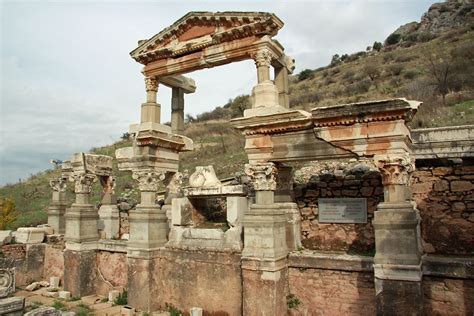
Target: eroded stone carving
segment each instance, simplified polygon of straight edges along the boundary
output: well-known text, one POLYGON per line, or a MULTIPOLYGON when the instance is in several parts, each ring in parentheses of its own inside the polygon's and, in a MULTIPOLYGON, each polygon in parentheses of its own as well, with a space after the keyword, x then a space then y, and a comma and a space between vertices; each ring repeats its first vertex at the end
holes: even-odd
POLYGON ((156 78, 152 77, 147 77, 143 80, 145 80, 145 85, 147 93, 148 91, 152 91, 157 92, 158 90, 159 81, 156 78))
POLYGON ((100 177, 100 182, 103 189, 103 193, 105 194, 106 193, 113 194, 116 192, 114 191, 116 184, 116 178, 113 176, 106 176, 104 177, 100 177))
POLYGON ((198 166, 195 171, 189 178, 189 183, 191 187, 218 187, 222 186, 222 184, 217 177, 213 168, 213 166, 198 166))
POLYGON ((266 163, 246 164, 244 171, 250 178, 255 190, 258 191, 272 191, 276 190, 276 177, 277 169, 274 163, 268 162, 266 163))
POLYGON ((97 177, 96 176, 92 174, 87 173, 85 174, 74 174, 70 177, 70 181, 75 183, 75 187, 74 192, 76 193, 80 193, 84 194, 92 192, 91 191, 92 184, 97 181, 97 177))
POLYGON ((262 49, 251 55, 252 59, 254 59, 256 67, 260 67, 264 66, 266 67, 270 67, 271 65, 272 60, 277 58, 277 56, 269 50, 267 49, 262 49))
POLYGON ((67 187, 67 182, 65 177, 57 177, 59 178, 54 178, 49 181, 49 184, 53 191, 58 192, 65 192, 65 191, 67 187))
POLYGON ((139 191, 156 192, 158 189, 159 183, 165 179, 165 173, 163 172, 152 171, 142 170, 136 170, 138 171, 133 171, 133 173, 132 177, 139 182, 139 191))
POLYGON ((385 158, 381 158, 377 159, 377 165, 381 173, 383 185, 409 185, 412 172, 415 170, 415 164, 413 159, 408 154, 401 156, 389 156, 385 158))
POLYGON ((183 186, 184 182, 188 179, 189 179, 188 171, 186 170, 183 172, 176 172, 171 178, 169 183, 167 187, 170 194, 179 194, 183 186))
POLYGON ((0 298, 4 298, 15 291, 15 268, 12 268, 13 261, 9 259, 1 259, 0 262, 0 298))

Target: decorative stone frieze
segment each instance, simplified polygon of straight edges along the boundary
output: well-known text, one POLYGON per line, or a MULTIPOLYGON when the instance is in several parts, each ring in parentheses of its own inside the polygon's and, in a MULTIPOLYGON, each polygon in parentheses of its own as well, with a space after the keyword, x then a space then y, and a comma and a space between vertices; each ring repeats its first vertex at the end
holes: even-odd
POLYGON ((215 173, 214 169, 212 165, 208 166, 197 166, 195 171, 189 178, 189 183, 191 187, 218 187, 222 186, 222 184, 217 177, 215 173))
POLYGON ((408 154, 400 156, 389 156, 385 158, 381 158, 377 159, 377 164, 382 176, 382 181, 383 185, 410 185, 410 181, 411 175, 415 168, 414 160, 408 154))
POLYGON ((67 187, 67 179, 64 177, 57 177, 59 178, 54 178, 50 180, 49 184, 53 191, 58 192, 65 192, 65 191, 67 187))
POLYGON ((91 188, 93 183, 97 181, 97 177, 95 175, 86 173, 87 174, 74 174, 70 177, 70 181, 75 183, 74 191, 77 195, 77 193, 82 194, 87 194, 91 192, 91 188))
POLYGON ((15 269, 13 268, 0 268, 0 298, 2 298, 7 297, 7 296, 15 291, 15 269))
POLYGON ((165 173, 163 172, 152 171, 142 170, 136 170, 138 171, 133 171, 133 173, 132 177, 139 182, 139 189, 140 191, 151 192, 156 192, 158 189, 159 183, 165 179, 165 173))
POLYGON ((252 183, 256 191, 272 191, 276 190, 276 177, 277 169, 274 163, 268 162, 267 163, 245 164, 245 174, 250 177, 252 183))
POLYGON ((145 77, 145 84, 146 90, 147 92, 152 91, 157 92, 158 90, 159 81, 155 78, 157 77, 145 77))
POLYGON ((185 182, 189 177, 187 171, 183 171, 185 172, 177 172, 173 174, 167 187, 168 189, 169 194, 178 194, 180 193, 185 182))

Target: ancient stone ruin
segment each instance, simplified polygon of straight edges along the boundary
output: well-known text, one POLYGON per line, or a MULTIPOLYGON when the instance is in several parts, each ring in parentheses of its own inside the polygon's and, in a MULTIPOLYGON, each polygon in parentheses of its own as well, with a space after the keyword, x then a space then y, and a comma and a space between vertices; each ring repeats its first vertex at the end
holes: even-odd
POLYGON ((403 98, 319 107, 310 112, 289 109, 288 78, 294 68, 294 61, 274 38, 284 24, 275 14, 259 12, 191 12, 148 40, 141 40, 131 54, 133 59, 144 65, 146 100, 141 106, 141 121, 130 126, 134 147, 118 149, 115 154, 119 169, 130 172, 140 193, 140 203, 128 212, 126 232, 118 207, 112 170, 113 157, 79 153, 63 164, 61 177, 51 180, 52 198, 47 222, 57 235, 45 234, 44 228, 26 229, 25 248, 4 247, 6 255, 18 257, 22 284, 59 275, 64 290, 76 297, 127 289, 130 309, 146 312, 162 310, 167 306, 215 315, 261 315, 418 314, 435 312, 473 313, 474 167, 474 126, 434 129, 411 130, 407 127, 421 103, 403 98), (248 159, 242 176, 228 182, 219 181, 212 166, 199 166, 187 174, 179 171, 179 153, 193 150, 193 141, 184 136, 184 93, 194 93, 196 85, 185 73, 248 59, 255 61, 257 83, 252 91, 252 107, 230 123, 245 136, 245 149, 248 159), (160 84, 172 88, 172 114, 171 127, 162 124, 158 92, 160 84), (98 211, 90 201, 93 182, 101 182, 102 202, 98 211), (70 205, 64 193, 69 180, 74 185, 75 201, 70 205), (158 188, 167 188, 163 205, 156 202, 158 188), (294 172, 294 163, 316 162, 294 172))

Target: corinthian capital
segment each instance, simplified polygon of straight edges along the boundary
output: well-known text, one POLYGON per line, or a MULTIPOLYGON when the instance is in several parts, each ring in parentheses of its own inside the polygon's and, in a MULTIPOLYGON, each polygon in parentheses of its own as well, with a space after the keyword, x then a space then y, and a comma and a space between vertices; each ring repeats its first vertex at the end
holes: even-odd
POLYGON ((262 49, 251 55, 251 56, 254 60, 257 67, 263 66, 270 67, 272 59, 276 59, 276 55, 274 53, 267 49, 262 49))
POLYGON ((407 153, 406 155, 396 156, 389 156, 385 158, 381 158, 377 160, 377 166, 381 173, 383 185, 409 185, 412 172, 415 170, 415 166, 414 161, 407 153))
POLYGON ((56 178, 50 179, 49 184, 53 191, 58 192, 65 192, 67 186, 66 182, 66 178, 62 177, 58 177, 60 178, 56 178))
POLYGON ((247 176, 249 176, 254 187, 255 191, 272 191, 276 190, 276 176, 277 170, 274 163, 269 162, 265 163, 246 164, 244 170, 247 176))
POLYGON ((165 179, 165 174, 164 172, 160 172, 143 170, 136 170, 138 171, 134 171, 132 175, 133 179, 137 180, 139 184, 139 191, 156 192, 158 189, 159 183, 165 179))
POLYGON ((155 78, 157 77, 145 77, 145 81, 146 91, 153 91, 157 92, 158 90, 159 81, 155 78))
POLYGON ((91 191, 92 184, 97 181, 97 180, 96 176, 92 174, 87 173, 85 174, 75 174, 71 175, 70 180, 71 181, 75 183, 75 190, 74 188, 75 193, 80 193, 84 194, 92 192, 91 191))

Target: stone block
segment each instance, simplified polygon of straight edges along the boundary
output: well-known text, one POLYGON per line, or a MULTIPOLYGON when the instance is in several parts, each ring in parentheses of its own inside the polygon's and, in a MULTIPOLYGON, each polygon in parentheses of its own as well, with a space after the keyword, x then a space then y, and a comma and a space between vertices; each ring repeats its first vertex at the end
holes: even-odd
POLYGON ((445 180, 441 180, 434 183, 434 187, 433 187, 435 191, 441 192, 449 190, 449 182, 445 180))
POLYGON ((121 316, 131 316, 135 315, 135 309, 132 307, 126 305, 121 308, 121 316))
POLYGON ((474 190, 474 185, 472 182, 468 181, 452 181, 451 184, 451 191, 456 192, 460 192, 474 190))
POLYGON ((41 228, 27 227, 21 227, 16 231, 15 236, 15 241, 18 243, 30 244, 41 243, 43 242, 45 235, 44 230, 41 228))
POLYGON ((52 227, 48 224, 40 224, 42 225, 37 225, 37 228, 40 228, 44 230, 45 235, 50 235, 54 234, 54 230, 53 227, 52 227))
POLYGON ((243 219, 244 214, 248 209, 247 197, 227 197, 226 202, 227 200, 227 219, 228 223, 232 226, 235 226, 240 225, 243 219))
POLYGON ((111 290, 110 292, 109 290, 108 297, 108 301, 112 303, 114 302, 116 298, 120 295, 120 291, 116 290, 111 290))
POLYGON ((193 307, 191 308, 190 309, 190 316, 202 316, 203 314, 203 309, 199 307, 193 307))
POLYGON ((50 281, 49 286, 53 288, 57 288, 59 287, 60 279, 59 277, 53 277, 55 276, 51 277, 50 276, 50 281))
POLYGON ((58 294, 59 298, 66 300, 69 300, 71 297, 71 293, 68 291, 59 291, 58 294))
POLYGON ((187 198, 173 198, 172 201, 172 217, 171 221, 172 225, 179 226, 185 226, 191 224, 192 218, 192 206, 190 202, 187 198))
POLYGON ((1 230, 0 233, 0 239, 1 245, 9 244, 11 242, 12 238, 12 231, 10 230, 1 230))
POLYGON ((62 315, 61 311, 54 309, 56 308, 50 307, 42 307, 35 309, 25 314, 24 316, 60 316, 62 315))

